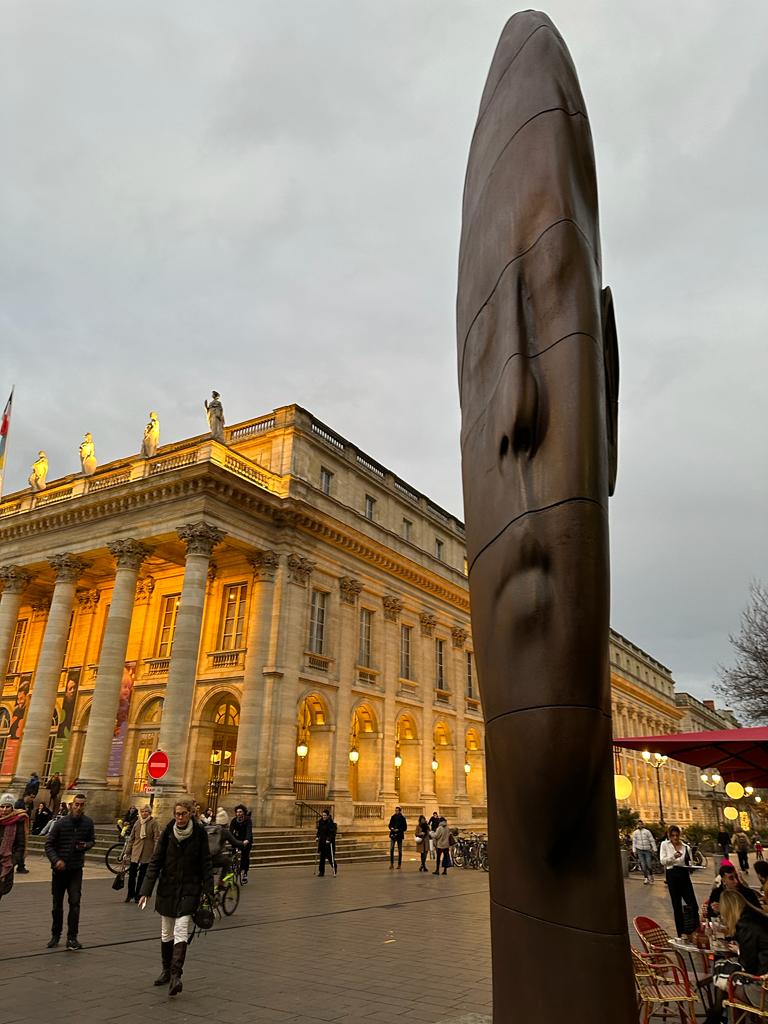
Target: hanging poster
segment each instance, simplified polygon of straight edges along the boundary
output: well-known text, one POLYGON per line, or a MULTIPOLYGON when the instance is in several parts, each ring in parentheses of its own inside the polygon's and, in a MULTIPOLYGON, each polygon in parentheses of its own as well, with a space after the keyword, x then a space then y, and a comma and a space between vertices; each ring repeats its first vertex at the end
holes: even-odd
POLYGON ((122 760, 127 732, 130 707, 135 679, 136 662, 125 663, 121 684, 119 702, 115 722, 107 772, 107 776, 119 776, 121 772, 122 760))
POLYGON ((71 733, 74 725, 75 708, 81 675, 81 667, 66 669, 62 675, 63 690, 60 683, 60 691, 56 702, 52 725, 57 725, 56 734, 51 762, 48 771, 49 776, 57 771, 64 774, 71 733))
POLYGON ((32 673, 26 673, 18 677, 17 689, 10 699, 4 699, 0 707, 0 741, 5 740, 0 767, 0 774, 13 774, 15 766, 29 703, 32 673))

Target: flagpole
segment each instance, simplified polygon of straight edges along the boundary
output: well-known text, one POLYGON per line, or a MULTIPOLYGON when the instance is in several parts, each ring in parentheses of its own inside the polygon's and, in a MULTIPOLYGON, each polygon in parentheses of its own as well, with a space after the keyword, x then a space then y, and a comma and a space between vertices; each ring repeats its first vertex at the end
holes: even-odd
POLYGON ((2 497, 5 475, 5 467, 7 459, 7 453, 8 437, 10 430, 10 423, 15 386, 14 383, 2 417, 2 436, 0 436, 0 500, 2 497))

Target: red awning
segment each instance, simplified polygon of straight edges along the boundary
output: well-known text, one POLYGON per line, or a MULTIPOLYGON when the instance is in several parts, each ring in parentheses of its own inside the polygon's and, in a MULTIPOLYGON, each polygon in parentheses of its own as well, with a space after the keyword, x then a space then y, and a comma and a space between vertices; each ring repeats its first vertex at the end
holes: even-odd
POLYGON ((624 748, 661 753, 681 762, 697 766, 703 770, 709 769, 716 770, 727 781, 733 781, 759 788, 768 788, 768 727, 757 727, 718 731, 713 731, 615 739, 613 744, 624 748))

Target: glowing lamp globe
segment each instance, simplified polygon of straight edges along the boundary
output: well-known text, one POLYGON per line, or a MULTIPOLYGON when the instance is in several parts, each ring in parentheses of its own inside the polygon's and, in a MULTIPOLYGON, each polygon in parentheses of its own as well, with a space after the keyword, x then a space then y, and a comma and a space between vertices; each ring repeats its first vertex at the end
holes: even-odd
POLYGON ((723 811, 724 817, 730 821, 735 821, 738 817, 738 812, 736 808, 731 806, 726 806, 723 811))
POLYGON ((468 775, 470 774, 471 770, 471 765, 467 761, 464 765, 464 772, 468 775))
POLYGON ((308 745, 303 741, 298 744, 296 750, 297 754, 300 759, 304 759, 308 753, 308 745))
POLYGON ((359 751, 356 749, 351 749, 349 753, 349 759, 352 764, 356 764, 359 759, 359 751))
POLYGON ((628 799, 632 792, 633 788, 631 780, 626 776, 622 774, 616 774, 614 777, 614 782, 615 796, 617 800, 621 800, 628 799))
POLYGON ((399 754, 395 756, 394 760, 394 764, 396 768, 400 768, 402 764, 402 758, 399 754))
POLYGON ((434 773, 437 771, 439 766, 439 762, 435 759, 433 759, 431 763, 431 767, 434 773))
POLYGON ((725 787, 725 791, 730 798, 736 800, 741 799, 744 795, 745 791, 743 786, 737 782, 728 782, 725 787))

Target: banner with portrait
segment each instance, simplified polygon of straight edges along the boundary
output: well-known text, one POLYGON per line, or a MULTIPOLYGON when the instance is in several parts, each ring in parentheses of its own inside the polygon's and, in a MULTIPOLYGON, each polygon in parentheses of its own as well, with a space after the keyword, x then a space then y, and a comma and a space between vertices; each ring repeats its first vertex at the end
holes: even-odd
POLYGON ((48 775, 58 772, 65 773, 66 763, 71 735, 74 725, 75 711, 82 669, 79 667, 65 669, 61 677, 52 722, 52 729, 56 728, 56 734, 50 766, 48 770, 48 775))
POLYGON ((119 702, 114 727, 107 772, 107 776, 119 776, 121 772, 123 755, 127 733, 130 708, 135 680, 136 661, 125 663, 121 682, 119 702))
POLYGON ((3 688, 0 703, 0 745, 3 749, 0 759, 0 774, 13 774, 29 705, 32 673, 24 673, 6 682, 3 688))

